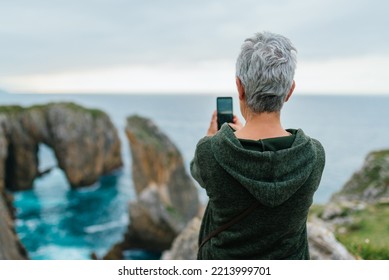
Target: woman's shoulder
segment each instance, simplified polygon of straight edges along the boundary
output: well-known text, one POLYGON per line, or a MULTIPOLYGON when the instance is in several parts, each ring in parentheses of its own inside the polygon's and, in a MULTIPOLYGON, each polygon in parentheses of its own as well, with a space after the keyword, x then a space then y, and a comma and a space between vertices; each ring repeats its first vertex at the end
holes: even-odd
POLYGON ((204 146, 210 143, 212 136, 206 136, 202 138, 198 141, 198 142, 196 146, 196 148, 203 146, 204 146))
POLYGON ((201 138, 198 142, 196 146, 196 152, 195 150, 196 155, 202 154, 204 153, 208 153, 211 149, 211 144, 212 136, 204 136, 206 137, 201 138))
POLYGON ((320 160, 324 162, 325 160, 325 151, 324 147, 321 142, 317 139, 306 135, 302 129, 297 129, 296 136, 300 139, 304 139, 301 141, 307 141, 305 142, 310 143, 310 145, 314 151, 316 155, 320 160))

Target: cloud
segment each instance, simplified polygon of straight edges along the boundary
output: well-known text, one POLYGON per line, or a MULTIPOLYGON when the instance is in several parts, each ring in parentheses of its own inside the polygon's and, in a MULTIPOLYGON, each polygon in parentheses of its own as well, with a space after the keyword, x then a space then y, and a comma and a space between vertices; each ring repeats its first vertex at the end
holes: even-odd
POLYGON ((61 75, 65 73, 91 73, 96 70, 120 68, 135 69, 140 65, 146 69, 157 68, 161 65, 175 65, 177 69, 203 63, 225 61, 233 63, 244 39, 256 32, 265 30, 283 34, 291 39, 299 50, 299 61, 322 62, 336 60, 352 59, 368 56, 389 56, 389 36, 386 30, 389 20, 385 13, 389 8, 389 2, 382 0, 356 0, 352 2, 344 0, 311 1, 307 0, 276 0, 272 1, 258 0, 227 1, 205 0, 192 1, 186 0, 155 1, 113 0, 54 1, 46 0, 29 1, 25 0, 0 1, 0 77, 14 80, 18 77, 49 76, 61 75))
POLYGON ((189 65, 165 64, 160 64, 152 66, 138 65, 134 65, 126 67, 115 67, 85 71, 56 73, 40 75, 28 75, 5 78, 0 78, 0 83, 7 89, 12 88, 13 92, 22 93, 123 93, 163 93, 167 94, 178 93, 209 93, 233 92, 235 88, 234 64, 229 61, 212 61, 210 62, 202 62, 189 65))
MULTIPOLYGON (((56 93, 179 93, 231 94, 235 92, 234 61, 215 61, 211 61, 188 64, 164 63, 152 65, 135 65, 123 67, 111 67, 92 70, 21 76, 0 78, 0 83, 7 89, 11 89, 15 92, 56 93)), ((361 57, 327 60, 319 60, 315 61, 309 60, 299 62, 295 78, 297 85, 295 94, 311 94, 315 93, 332 94, 346 93, 359 94, 389 94, 389 74, 386 70, 389 64, 389 56, 366 56, 361 57)))
POLYGON ((297 82, 297 90, 306 93, 313 93, 336 94, 342 93, 363 94, 389 94, 389 86, 387 82, 389 79, 389 73, 387 69, 389 65, 389 56, 368 55, 367 56, 319 61, 302 61, 298 67, 295 78, 297 82))

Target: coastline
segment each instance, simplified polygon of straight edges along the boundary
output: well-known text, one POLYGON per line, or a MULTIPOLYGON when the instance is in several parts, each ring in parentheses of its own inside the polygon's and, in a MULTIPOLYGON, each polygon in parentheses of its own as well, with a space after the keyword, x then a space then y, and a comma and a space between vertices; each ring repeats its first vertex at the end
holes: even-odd
MULTIPOLYGON (((150 110, 149 114, 154 116, 156 122, 178 146, 179 150, 183 151, 184 163, 186 169, 191 156, 192 151, 194 148, 192 142, 197 141, 197 135, 204 133, 204 123, 207 123, 200 118, 199 117, 199 111, 195 114, 190 114, 179 120, 174 120, 172 123, 172 117, 176 116, 181 111, 187 111, 190 106, 188 105, 194 103, 192 107, 196 106, 201 108, 205 103, 207 110, 212 110, 213 103, 208 100, 213 101, 214 97, 210 96, 204 100, 201 98, 193 96, 185 101, 181 107, 174 111, 170 108, 173 108, 175 103, 171 103, 178 98, 177 96, 161 97, 159 104, 150 104, 151 101, 156 101, 155 96, 150 96, 145 99, 143 97, 139 96, 134 99, 123 96, 119 103, 123 103, 123 105, 115 107, 118 103, 114 103, 115 106, 107 111, 111 117, 112 112, 120 112, 120 114, 113 114, 112 120, 117 128, 121 141, 125 140, 124 129, 123 130, 125 118, 121 120, 121 116, 127 116, 129 111, 144 111, 141 107, 146 103, 150 110), (192 123, 191 127, 182 127, 181 123, 192 123), (129 101, 133 101, 130 105, 129 101), (139 107, 137 110, 133 108, 139 107), (186 135, 184 139, 182 135, 186 135), (159 105, 163 108, 158 108, 159 105)), ((124 165, 122 170, 118 171, 117 176, 114 176, 107 180, 112 181, 113 185, 119 182, 120 186, 116 191, 109 191, 109 193, 116 192, 115 196, 123 196, 123 192, 125 194, 126 198, 120 202, 126 204, 126 201, 134 199, 135 195, 132 191, 126 188, 132 188, 132 176, 128 171, 131 161, 129 158, 129 147, 124 143, 122 152, 124 165)), ((358 165, 348 174, 343 169, 342 171, 346 181, 351 174, 357 170, 364 156, 360 157, 355 153, 349 158, 337 158, 340 166, 346 161, 350 167, 353 160, 353 165, 358 165)), ((107 233, 112 234, 112 230, 117 230, 120 232, 115 235, 117 240, 118 240, 126 227, 127 219, 127 215, 120 214, 120 216, 117 228, 107 229, 107 233)), ((95 184, 96 192, 91 191, 91 194, 96 195, 96 201, 100 201, 99 195, 106 196, 102 191, 108 190, 104 186, 106 182, 95 184)), ((65 185, 65 190, 61 191, 66 199, 72 197, 79 199, 73 192, 68 192, 65 185)), ((100 108, 102 107, 101 100, 107 100, 108 97, 102 95, 102 99, 94 102, 101 104, 95 107, 100 108)), ((316 98, 310 98, 306 99, 302 97, 306 101, 293 109, 298 109, 301 105, 307 104, 307 100, 310 102, 316 98)), ((200 194, 200 200, 204 205, 204 195, 200 194)), ((324 183, 319 187, 324 189, 329 187, 324 183)), ((87 229, 95 224, 84 224, 87 229)), ((125 212, 126 206, 122 206, 120 211, 125 212)), ((104 250, 100 248, 98 251, 101 256, 104 250)), ((82 103, 88 103, 89 99, 83 99, 82 103)), ((361 125, 369 125, 368 119, 361 125)), ((329 177, 334 177, 331 173, 323 175, 329 177)), ((67 218, 65 225, 69 225, 70 220, 67 218)), ((337 182, 338 187, 340 190, 342 183, 337 182)), ((327 142, 333 137, 325 137, 327 142)), ((208 119, 207 114, 201 118, 208 119)), ((335 153, 335 150, 331 148, 331 153, 335 153)), ((328 105, 334 101, 328 100, 328 105)), ((349 131, 344 131, 341 135, 345 134, 349 131)), ((335 122, 330 119, 331 125, 335 122)), ((304 115, 310 113, 305 111, 304 115)), ((377 137, 373 142, 379 140, 377 137)), ((71 199, 67 202, 73 203, 71 199)), ((182 96, 180 100, 185 100, 182 96)), ((372 100, 372 105, 376 104, 372 100)), ((377 123, 378 127, 380 127, 380 123, 377 123)), ((347 101, 351 100, 348 96, 347 101)), ((57 97, 63 99, 63 96, 57 97)), ((47 180, 52 177, 46 177, 47 180)), ((356 122, 355 118, 352 123, 356 122)), ((377 114, 381 114, 379 110, 377 114)), ((296 120, 300 120, 299 116, 296 120)), ((116 206, 118 202, 114 202, 116 206)), ((48 98, 48 95, 43 97, 48 98)), ((339 144, 334 145, 339 147, 339 144)), ((69 215, 74 215, 69 212, 69 215)), ((336 100, 343 100, 337 98, 336 100)), ((352 150, 353 146, 349 148, 352 150)), ((71 210, 73 208, 67 208, 71 210)))

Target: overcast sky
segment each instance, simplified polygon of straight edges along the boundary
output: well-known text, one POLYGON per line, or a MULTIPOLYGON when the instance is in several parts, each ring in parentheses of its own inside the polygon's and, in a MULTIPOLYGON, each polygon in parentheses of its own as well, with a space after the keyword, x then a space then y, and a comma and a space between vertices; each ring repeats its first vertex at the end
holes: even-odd
POLYGON ((148 1, 118 0, 0 0, 0 88, 13 92, 80 92, 99 93, 120 92, 187 93, 202 92, 206 93, 234 91, 234 64, 243 40, 259 31, 269 31, 282 34, 290 38, 298 50, 298 67, 296 75, 297 90, 304 93, 389 93, 389 16, 389 0, 327 0, 323 1, 307 0, 241 0, 237 1, 195 0, 148 1))

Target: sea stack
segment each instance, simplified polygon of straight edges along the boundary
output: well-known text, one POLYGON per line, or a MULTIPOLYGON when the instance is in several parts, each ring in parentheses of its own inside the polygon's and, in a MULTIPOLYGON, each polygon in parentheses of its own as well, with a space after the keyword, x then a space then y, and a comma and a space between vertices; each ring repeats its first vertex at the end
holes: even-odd
POLYGON ((138 199, 130 203, 130 224, 124 241, 109 252, 106 258, 111 259, 122 258, 121 250, 138 248, 161 252, 169 248, 175 238, 185 227, 190 220, 198 214, 200 205, 197 190, 191 178, 186 172, 181 154, 173 143, 151 120, 137 116, 132 116, 127 119, 126 133, 130 143, 132 158, 132 170, 134 185, 138 199))

